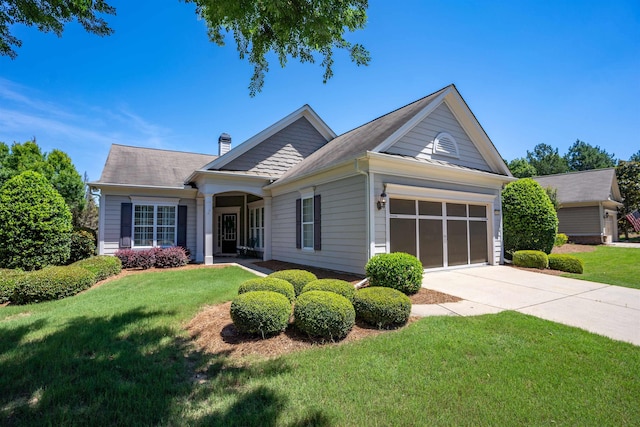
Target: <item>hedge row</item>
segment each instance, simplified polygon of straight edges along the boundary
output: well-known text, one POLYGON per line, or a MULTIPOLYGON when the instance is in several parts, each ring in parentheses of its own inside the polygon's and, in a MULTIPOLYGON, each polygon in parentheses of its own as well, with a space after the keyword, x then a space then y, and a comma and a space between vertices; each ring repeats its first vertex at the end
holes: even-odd
POLYGON ((169 247, 167 248, 133 249, 123 249, 116 251, 115 256, 121 260, 122 268, 129 269, 148 269, 153 267, 162 268, 173 268, 183 266, 188 264, 189 258, 185 249, 181 247, 169 247))
POLYGON ((86 259, 67 266, 53 266, 31 272, 23 272, 19 270, 0 270, 0 303, 11 302, 15 304, 26 304, 58 299, 74 295, 90 287, 98 281, 119 273, 121 269, 121 264, 118 258, 107 256, 98 256, 86 259))
POLYGON ((513 255, 513 264, 520 267, 544 269, 548 268, 561 271, 578 274, 582 274, 584 269, 584 265, 583 261, 573 256, 565 254, 552 254, 548 255, 540 251, 525 250, 521 251, 516 251, 513 255))

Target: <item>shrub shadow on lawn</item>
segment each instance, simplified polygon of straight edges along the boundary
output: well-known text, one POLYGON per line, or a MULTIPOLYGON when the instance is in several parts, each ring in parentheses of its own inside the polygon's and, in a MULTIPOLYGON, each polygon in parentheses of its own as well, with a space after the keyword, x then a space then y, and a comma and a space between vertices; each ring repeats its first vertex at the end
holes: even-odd
POLYGON ((288 398, 262 386, 249 387, 246 383, 257 378, 277 375, 289 369, 284 362, 270 361, 259 366, 231 366, 223 353, 216 355, 197 353, 186 339, 177 336, 174 329, 158 325, 157 318, 171 313, 138 309, 107 317, 78 317, 41 339, 29 339, 29 334, 45 326, 46 322, 41 320, 10 329, 0 323, 0 425, 144 425, 157 424, 274 425, 288 398), (190 408, 225 399, 230 402, 230 408, 206 410, 194 413, 190 408), (198 373, 198 366, 207 368, 198 373))

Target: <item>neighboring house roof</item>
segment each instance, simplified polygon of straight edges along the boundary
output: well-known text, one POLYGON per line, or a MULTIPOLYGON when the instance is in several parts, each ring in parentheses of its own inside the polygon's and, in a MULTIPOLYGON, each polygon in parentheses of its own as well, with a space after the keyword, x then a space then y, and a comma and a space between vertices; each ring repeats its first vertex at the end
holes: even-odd
POLYGON ((557 197, 560 204, 565 204, 609 201, 622 202, 622 197, 619 190, 614 167, 605 169, 600 169, 534 177, 532 178, 544 188, 550 187, 557 189, 557 197))
MULTIPOLYGON (((463 107, 467 116, 483 137, 488 141, 485 148, 486 157, 498 158, 492 165, 496 171, 505 175, 512 176, 488 137, 462 99, 453 84, 416 101, 343 134, 332 140, 285 173, 273 186, 279 185, 283 183, 327 169, 350 160, 356 159, 364 155, 369 151, 382 153, 386 153, 390 146, 429 114, 452 93, 460 99, 459 105, 463 107)), ((457 167, 451 163, 439 161, 438 164, 448 164, 457 167)))
POLYGON ((102 184, 161 187, 183 188, 187 177, 195 170, 214 160, 216 156, 211 155, 137 147, 113 144, 111 148, 100 179, 92 184, 102 184))

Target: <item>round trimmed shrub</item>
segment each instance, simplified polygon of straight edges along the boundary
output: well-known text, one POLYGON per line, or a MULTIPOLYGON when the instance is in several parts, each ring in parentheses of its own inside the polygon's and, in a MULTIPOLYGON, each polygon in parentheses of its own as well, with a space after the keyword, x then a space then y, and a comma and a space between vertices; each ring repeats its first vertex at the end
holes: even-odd
POLYGON ((279 293, 285 296, 292 303, 295 299, 295 291, 293 285, 285 280, 272 277, 265 277, 261 278, 256 278, 247 280, 241 284, 238 290, 238 294, 255 291, 270 291, 279 293))
POLYGON ((578 274, 583 274, 584 264, 582 260, 573 256, 564 254, 550 254, 548 257, 549 264, 549 268, 555 270, 578 274))
POLYGON ((556 236, 554 243, 554 246, 558 247, 562 246, 568 242, 568 237, 566 234, 562 233, 558 233, 556 236))
POLYGON ((332 292, 343 296, 352 302, 355 293, 355 289, 353 285, 347 281, 336 279, 317 279, 305 285, 301 292, 303 293, 316 290, 332 292))
POLYGON ((423 268, 422 264, 415 256, 405 253, 399 252, 374 255, 365 265, 365 270, 371 286, 379 286, 392 288, 398 290, 403 293, 409 295, 417 293, 422 286, 423 274, 423 268))
POLYGON ((28 274, 21 270, 9 269, 0 269, 0 304, 3 304, 11 300, 13 295, 14 289, 18 281, 23 275, 28 274))
POLYGON ((72 218, 69 208, 62 197, 47 180, 43 175, 32 171, 26 171, 6 181, 0 190, 0 250, 0 268, 19 268, 25 270, 37 270, 49 265, 62 265, 69 259, 72 227, 72 218))
POLYGON ((530 178, 524 178, 508 184, 502 193, 504 247, 507 258, 512 257, 515 252, 521 250, 537 250, 549 254, 553 248, 557 232, 558 222, 557 214, 549 197, 543 188, 534 180, 530 178))
POLYGON ((279 293, 271 291, 252 291, 238 295, 232 302, 230 310, 230 315, 235 326, 239 332, 250 334, 259 334, 264 338, 270 335, 277 334, 285 330, 288 324, 291 313, 291 303, 285 296, 279 293))
POLYGON ((514 252, 512 261, 514 265, 521 267, 532 268, 545 269, 549 267, 549 260, 547 254, 541 251, 533 250, 521 250, 514 252))
POLYGON ((288 270, 283 270, 272 273, 267 277, 271 277, 286 280, 294 286, 296 297, 300 295, 304 286, 308 283, 314 280, 317 280, 317 277, 312 273, 305 270, 295 269, 290 269, 288 270))
POLYGON ((154 262, 155 267, 160 268, 174 268, 184 266, 188 264, 189 258, 184 248, 177 246, 176 247, 160 248, 155 248, 155 252, 154 262))
POLYGON ((355 323, 355 311, 351 302, 344 297, 335 293, 326 291, 310 291, 301 294, 297 299, 294 309, 294 323, 297 328, 311 336, 331 340, 339 340, 345 337, 353 327, 355 323))
POLYGON ((80 260, 86 259, 94 255, 96 251, 96 246, 94 236, 90 232, 83 230, 74 230, 71 235, 70 250, 70 256, 67 262, 70 264, 80 260))
POLYGON ((120 259, 114 256, 103 255, 99 256, 96 256, 75 262, 72 266, 84 268, 95 274, 96 281, 101 281, 111 276, 119 274, 122 269, 122 265, 120 259))
POLYGON ((411 302, 408 296, 398 290, 386 287, 376 287, 361 288, 355 293, 354 300, 354 307, 356 311, 357 318, 381 329, 403 325, 408 321, 411 311, 411 302))
POLYGON ((90 288, 95 282, 95 275, 87 269, 75 266, 52 266, 36 271, 30 272, 20 277, 17 281, 11 301, 18 304, 36 303, 44 301, 60 299, 77 294, 81 291, 90 288))

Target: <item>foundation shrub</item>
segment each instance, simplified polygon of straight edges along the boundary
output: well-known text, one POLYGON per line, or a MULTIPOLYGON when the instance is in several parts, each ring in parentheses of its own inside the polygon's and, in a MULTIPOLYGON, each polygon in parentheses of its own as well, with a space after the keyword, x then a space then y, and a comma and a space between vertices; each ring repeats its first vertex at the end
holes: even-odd
POLYGON ((375 286, 360 289, 355 293, 354 300, 354 305, 356 312, 357 318, 381 329, 395 327, 403 325, 408 321, 411 311, 411 302, 408 296, 401 292, 392 288, 375 286))
POLYGON ((277 292, 269 291, 252 291, 238 295, 232 302, 230 310, 230 314, 233 322, 238 331, 242 333, 262 335, 262 338, 282 332, 286 329, 291 313, 291 302, 283 295, 277 292))
POLYGON ((72 266, 84 268, 95 274, 96 281, 100 281, 120 273, 122 269, 122 264, 119 258, 112 256, 103 255, 101 256, 96 256, 75 262, 72 266))
POLYGON ((562 254, 551 254, 548 256, 549 264, 549 268, 555 270, 572 273, 578 274, 582 274, 584 269, 584 264, 582 260, 570 255, 562 254))
POLYGON ((514 265, 521 267, 532 268, 545 269, 549 267, 549 260, 548 256, 545 252, 534 250, 521 250, 514 252, 512 261, 514 265))
POLYGON ((157 251, 153 249, 133 250, 135 249, 122 249, 117 251, 114 255, 119 258, 122 264, 122 268, 127 269, 147 269, 152 268, 155 264, 155 255, 157 251))
POLYGON ((17 281, 26 273, 21 270, 15 269, 0 269, 0 305, 10 301, 12 297, 17 281))
POLYGON ((353 285, 347 281, 336 279, 319 279, 308 283, 303 287, 302 293, 316 290, 332 292, 347 298, 352 303, 355 292, 355 289, 353 285))
POLYGON ((304 286, 308 283, 314 280, 317 280, 317 277, 312 273, 305 270, 295 269, 291 269, 287 270, 283 270, 272 273, 267 277, 272 277, 285 280, 292 284, 294 287, 296 297, 300 295, 304 286))
POLYGON ((355 311, 353 305, 347 298, 332 292, 322 291, 317 290, 303 293, 298 296, 294 309, 294 323, 297 328, 311 336, 334 341, 342 339, 346 336, 353 327, 355 323, 355 311))
POLYGON ((156 249, 155 254, 155 267, 160 268, 172 268, 184 266, 188 264, 189 258, 184 248, 180 247, 167 247, 169 248, 156 249))
POLYGON ((53 266, 25 274, 18 279, 14 291, 11 301, 18 304, 27 304, 59 299, 74 295, 92 286, 95 282, 95 275, 90 271, 84 268, 75 266, 53 266))
POLYGON ((568 237, 566 234, 562 233, 558 233, 555 238, 554 246, 558 247, 562 246, 568 242, 568 237))
POLYGON ((415 294, 422 287, 423 271, 423 267, 420 261, 414 256, 406 253, 396 252, 397 253, 381 254, 376 255, 369 260, 365 266, 365 270, 371 286, 381 286, 396 289, 407 295, 415 294))
POLYGON ((94 255, 96 251, 96 246, 94 236, 90 232, 83 230, 74 230, 71 235, 70 256, 67 262, 70 264, 80 260, 86 259, 94 255))
POLYGON ((279 293, 285 296, 292 303, 295 299, 295 291, 292 284, 285 280, 271 277, 250 279, 240 284, 238 291, 238 294, 255 291, 270 291, 279 293))

